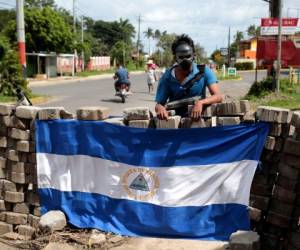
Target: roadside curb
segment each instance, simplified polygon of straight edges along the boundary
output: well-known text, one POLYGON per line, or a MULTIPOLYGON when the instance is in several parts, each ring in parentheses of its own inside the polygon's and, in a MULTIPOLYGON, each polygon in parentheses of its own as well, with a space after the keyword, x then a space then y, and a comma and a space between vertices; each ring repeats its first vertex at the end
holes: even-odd
MULTIPOLYGON (((40 80, 42 81, 36 80, 31 80, 28 85, 29 87, 36 86, 44 86, 60 84, 65 84, 69 83, 80 82, 84 80, 88 80, 107 79, 112 78, 114 74, 112 73, 108 73, 110 74, 105 74, 89 76, 85 77, 76 77, 78 76, 73 77, 69 77, 63 78, 65 77, 59 77, 46 80, 40 80)), ((137 75, 142 74, 145 72, 143 71, 133 71, 135 72, 130 72, 131 75, 137 75)))

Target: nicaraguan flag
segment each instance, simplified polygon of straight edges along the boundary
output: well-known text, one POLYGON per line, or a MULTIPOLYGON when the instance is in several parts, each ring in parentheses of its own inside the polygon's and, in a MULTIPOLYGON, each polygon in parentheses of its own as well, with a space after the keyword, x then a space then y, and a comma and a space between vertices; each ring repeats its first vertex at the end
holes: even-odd
POLYGON ((232 232, 249 229, 249 217, 247 209, 251 184, 263 147, 270 126, 265 123, 207 128, 185 129, 162 129, 158 130, 133 128, 113 125, 108 123, 97 121, 55 120, 53 121, 37 121, 36 125, 38 181, 43 213, 52 210, 62 210, 67 216, 69 223, 81 228, 95 228, 123 235, 177 238, 189 238, 227 240, 232 232))

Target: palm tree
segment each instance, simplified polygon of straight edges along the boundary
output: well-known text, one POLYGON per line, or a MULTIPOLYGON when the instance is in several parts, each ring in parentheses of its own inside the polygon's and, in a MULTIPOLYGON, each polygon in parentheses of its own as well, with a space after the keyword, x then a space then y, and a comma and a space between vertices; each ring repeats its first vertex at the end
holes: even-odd
POLYGON ((116 23, 116 27, 115 28, 120 31, 121 34, 118 34, 122 37, 121 38, 120 40, 124 40, 126 43, 131 44, 131 38, 133 38, 135 34, 135 30, 134 26, 130 23, 128 19, 123 20, 121 17, 118 22, 114 22, 116 23))
POLYGON ((244 39, 244 35, 242 31, 237 31, 235 36, 234 37, 236 43, 238 43, 244 39))
POLYGON ((236 56, 239 55, 239 48, 240 42, 244 39, 244 35, 242 31, 237 31, 235 35, 234 36, 235 43, 234 41, 235 45, 236 43, 237 52, 236 56))
POLYGON ((156 29, 154 33, 154 37, 157 39, 159 39, 161 35, 161 34, 160 30, 156 29))
POLYGON ((148 28, 144 33, 144 35, 148 38, 149 48, 149 57, 150 55, 150 39, 154 36, 153 29, 149 27, 148 28))
POLYGON ((250 25, 247 30, 247 33, 250 38, 257 37, 260 35, 260 27, 256 27, 255 25, 250 25))

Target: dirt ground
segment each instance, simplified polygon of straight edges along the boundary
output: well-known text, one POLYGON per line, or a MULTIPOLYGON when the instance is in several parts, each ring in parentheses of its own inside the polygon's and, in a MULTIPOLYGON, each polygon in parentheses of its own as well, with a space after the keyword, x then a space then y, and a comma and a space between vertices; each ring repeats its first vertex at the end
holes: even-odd
POLYGON ((145 238, 141 237, 137 238, 131 237, 124 237, 117 235, 102 232, 95 230, 83 230, 66 228, 64 231, 48 233, 40 234, 42 233, 37 233, 34 239, 28 240, 24 239, 24 237, 14 233, 9 233, 0 237, 0 250, 32 249, 30 250, 77 250, 90 249, 113 250, 190 250, 224 250, 228 249, 228 242, 214 241, 185 240, 177 239, 145 238))

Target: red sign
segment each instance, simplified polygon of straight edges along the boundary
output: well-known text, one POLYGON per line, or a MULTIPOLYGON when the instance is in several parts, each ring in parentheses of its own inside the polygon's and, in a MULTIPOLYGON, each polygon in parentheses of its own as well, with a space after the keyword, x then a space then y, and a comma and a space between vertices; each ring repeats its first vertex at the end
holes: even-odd
MULTIPOLYGON (((278 18, 262 18, 261 21, 261 35, 265 36, 270 35, 278 35, 278 30, 279 22, 278 18)), ((296 30, 298 26, 298 18, 283 18, 282 21, 282 34, 285 35, 291 35, 295 34, 296 30)))
MULTIPOLYGON (((261 26, 264 27, 270 27, 270 26, 274 27, 279 26, 279 22, 278 18, 262 18, 261 21, 261 26)), ((298 18, 283 18, 282 21, 282 26, 293 27, 297 27, 298 25, 298 18)))

